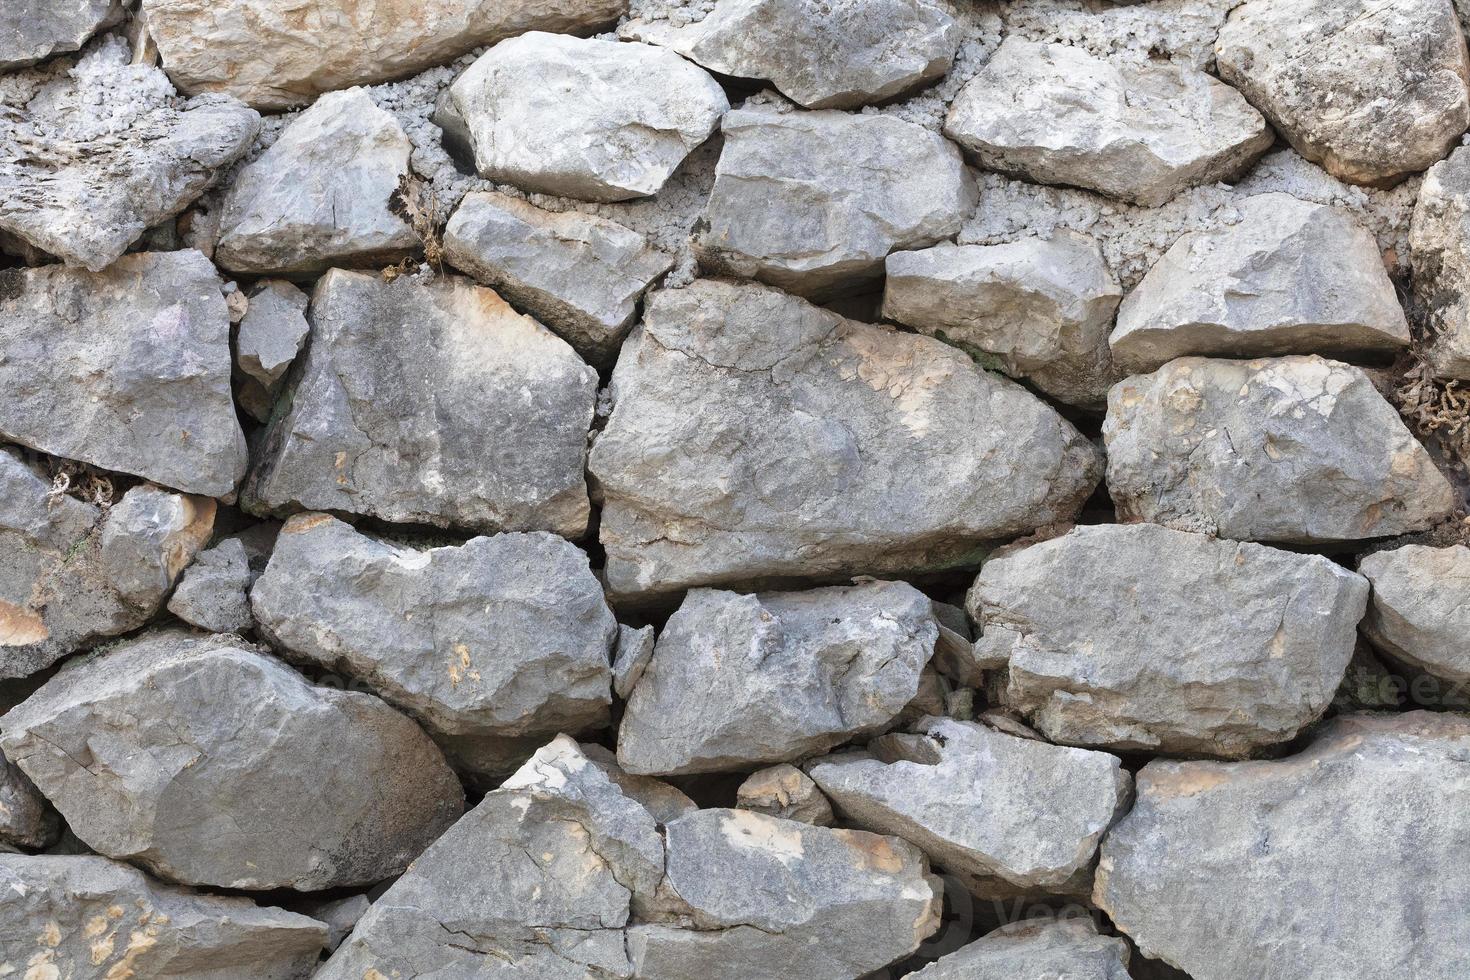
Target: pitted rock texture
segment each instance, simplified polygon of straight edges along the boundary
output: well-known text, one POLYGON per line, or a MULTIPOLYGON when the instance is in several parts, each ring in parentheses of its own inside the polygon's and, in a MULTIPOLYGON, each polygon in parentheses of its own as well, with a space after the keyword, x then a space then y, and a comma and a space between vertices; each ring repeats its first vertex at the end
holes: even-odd
POLYGON ((1470 381, 1470 280, 1470 149, 1458 148, 1446 159, 1436 164, 1427 172, 1415 205, 1410 236, 1414 268, 1414 292, 1428 314, 1432 343, 1425 356, 1437 376, 1470 381))
POLYGON ((285 410, 272 420, 243 495, 246 506, 257 511, 334 510, 391 520, 484 531, 547 529, 575 538, 585 533, 590 513, 583 469, 597 386, 597 375, 565 343, 531 318, 518 315, 494 292, 454 276, 423 280, 406 276, 387 283, 375 276, 334 269, 317 282, 310 311, 311 340, 285 410))
POLYGON ((66 0, 62 2, 47 2, 43 0, 19 0, 0 9, 0 72, 30 65, 58 54, 76 51, 94 34, 121 19, 123 12, 121 0, 66 0))
POLYGON ((1025 921, 1003 926, 908 976, 910 980, 1017 980, 1021 978, 1056 978, 1060 980, 1131 980, 1129 971, 1130 949, 1124 940, 1100 934, 1090 918, 1060 918, 1055 920, 1025 921))
POLYGON ((611 383, 615 407, 590 456, 590 473, 604 501, 599 539, 607 552, 607 582, 613 595, 649 597, 693 586, 874 574, 962 562, 979 544, 1072 518, 1099 480, 1096 450, 1067 422, 1020 387, 981 370, 962 353, 939 342, 849 320, 767 287, 703 280, 651 296, 642 327, 625 346, 611 383))
POLYGON ((1363 558, 1357 567, 1372 585, 1372 598, 1361 629, 1375 648, 1395 660, 1456 684, 1470 681, 1470 579, 1470 548, 1460 545, 1441 548, 1407 544, 1399 548, 1373 553, 1363 558))
POLYGON ((313 686, 289 668, 237 638, 158 630, 67 667, 0 719, 0 749, 35 782, 81 840, 99 853, 137 863, 165 880, 224 888, 316 890, 345 885, 366 885, 399 873, 461 814, 464 794, 437 748, 415 724, 370 695, 313 686))

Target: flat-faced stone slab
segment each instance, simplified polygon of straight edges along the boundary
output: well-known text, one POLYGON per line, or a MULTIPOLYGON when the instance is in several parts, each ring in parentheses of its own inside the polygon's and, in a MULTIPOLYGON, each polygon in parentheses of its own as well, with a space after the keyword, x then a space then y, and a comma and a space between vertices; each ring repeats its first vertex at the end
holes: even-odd
POLYGON ((96 32, 121 18, 123 12, 120 0, 68 0, 62 3, 51 0, 17 0, 0 8, 0 71, 7 71, 32 64, 58 54, 76 51, 96 32))
POLYGON ((1368 555, 1359 562, 1359 570, 1372 584, 1372 596, 1362 630, 1374 647, 1396 660, 1453 683, 1470 682, 1470 560, 1470 548, 1461 545, 1439 548, 1420 545, 1409 545, 1368 555))
POLYGON ((1458 148, 1446 159, 1432 166, 1426 175, 1417 196, 1410 228, 1414 291, 1429 320, 1429 344, 1424 356, 1437 376, 1470 381, 1470 287, 1470 148, 1458 148))
POLYGON ((907 980, 1017 980, 1033 978, 1057 978, 1061 980, 1131 980, 1129 969, 1130 949, 1125 940, 1099 934, 1091 918, 1064 918, 1016 922, 993 931, 907 976, 907 980))

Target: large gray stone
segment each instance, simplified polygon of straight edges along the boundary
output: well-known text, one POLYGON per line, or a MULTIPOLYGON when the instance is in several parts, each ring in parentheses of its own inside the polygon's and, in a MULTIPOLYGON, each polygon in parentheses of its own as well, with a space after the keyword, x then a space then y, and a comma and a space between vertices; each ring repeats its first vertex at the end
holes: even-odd
POLYGON ((1232 539, 1298 543, 1346 541, 1401 534, 1429 527, 1453 511, 1456 495, 1427 453, 1360 369, 1313 355, 1246 361, 1180 358, 1149 374, 1131 378, 1113 387, 1103 433, 1107 448, 1107 484, 1121 521, 1144 520, 1212 531, 1232 539))
POLYGON ((493 46, 459 77, 450 89, 452 106, 468 132, 480 176, 532 191, 597 201, 618 201, 655 194, 688 153, 710 136, 730 105, 721 87, 707 73, 668 50, 645 44, 585 39, 533 31, 493 46))
POLYGON ((143 17, 170 76, 183 92, 227 92, 257 107, 275 109, 308 103, 320 92, 404 77, 451 61, 473 50, 532 29, 587 34, 611 25, 627 10, 627 0, 415 0, 411 3, 363 3, 358 0, 314 0, 305 8, 299 0, 144 0, 143 17))
POLYGON ((124 13, 120 0, 17 0, 0 7, 0 71, 8 71, 44 60, 54 55, 76 51, 96 32, 120 19, 124 13))
POLYGON ((199 894, 153 881, 129 866, 97 856, 36 856, 0 854, 0 888, 6 897, 0 908, 0 968, 29 980, 52 978, 123 980, 167 977, 206 980, 304 980, 312 974, 328 933, 322 922, 278 908, 260 907, 245 898, 199 894))
POLYGON ((276 397, 284 383, 284 376, 305 342, 309 332, 306 310, 309 303, 309 297, 292 283, 282 280, 263 280, 247 296, 248 308, 239 323, 236 338, 236 365, 244 376, 237 390, 237 402, 258 421, 268 421, 276 397))
POLYGON ((1470 719, 1452 714, 1415 712, 1407 715, 1349 716, 1332 722, 1304 753, 1283 760, 1227 764, 1152 761, 1138 774, 1138 804, 1104 840, 1094 900, 1145 955, 1174 965, 1196 980, 1229 980, 1287 972, 1295 980, 1400 980, 1450 980, 1464 976, 1470 929, 1460 898, 1470 886, 1470 719), (1271 964, 1262 963, 1262 950, 1270 950, 1271 964))
POLYGON ((251 275, 287 275, 306 279, 333 267, 375 267, 396 263, 419 247, 419 239, 408 222, 390 208, 390 200, 407 174, 413 146, 394 117, 376 106, 364 90, 355 88, 323 95, 289 124, 261 156, 244 167, 232 182, 222 204, 219 241, 213 257, 222 268, 251 275))
POLYGON ((1220 31, 1215 50, 1218 72, 1260 110, 1299 154, 1347 182, 1388 186, 1444 158, 1470 124, 1470 59, 1451 0, 1250 0, 1234 9, 1220 31))
POLYGON ((906 980, 1042 980, 1129 980, 1130 950, 1125 940, 1099 934, 1091 918, 1060 918, 1013 923, 993 931, 907 976, 906 980))
POLYGON ((673 267, 673 257, 650 246, 645 237, 611 220, 578 212, 549 212, 509 195, 489 192, 467 194, 444 230, 444 256, 451 264, 496 290, 513 305, 535 317, 569 343, 588 362, 599 367, 611 363, 634 320, 643 293, 673 267))
POLYGON ((1239 223, 1182 235, 1122 303, 1111 342, 1114 359, 1131 374, 1151 371, 1178 356, 1262 357, 1298 353, 1389 357, 1410 343, 1409 326, 1372 234, 1342 209, 1298 200, 1282 192, 1254 196, 1238 204, 1239 223))
POLYGON ((1396 660, 1450 682, 1470 682, 1470 592, 1470 549, 1462 545, 1440 548, 1417 545, 1409 545, 1368 555, 1359 562, 1359 571, 1372 584, 1372 596, 1362 630, 1374 647, 1396 660))
POLYGON ((218 277, 209 261, 195 250, 128 255, 100 274, 54 265, 0 272, 0 436, 57 456, 139 476, 182 491, 220 497, 232 494, 247 465, 246 444, 231 399, 229 320, 218 277))
POLYGON ((612 379, 613 411, 591 454, 590 471, 604 501, 600 537, 608 555, 606 579, 615 596, 652 596, 695 586, 874 574, 963 562, 984 542, 1018 536, 1044 524, 1071 519, 1098 482, 1097 452, 1071 425, 1019 386, 982 370, 961 352, 932 339, 854 322, 767 287, 701 280, 686 288, 651 295, 642 328, 626 344, 612 379))
POLYGON ((1260 114, 1237 91, 1192 66, 1161 60, 1108 60, 1075 46, 1035 42, 1010 36, 956 97, 944 122, 944 132, 972 154, 981 166, 1040 183, 1078 186, 1139 205, 1158 207, 1189 187, 1231 179, 1243 172, 1270 147, 1275 137, 1260 114))
POLYGON ((973 893, 986 898, 1004 898, 1019 894, 1086 894, 1098 842, 1131 801, 1131 779, 1116 756, 1004 734, 981 724, 932 717, 924 719, 911 734, 886 735, 870 743, 868 751, 840 754, 808 763, 805 770, 830 799, 843 824, 897 836, 918 845, 938 866, 962 879, 973 893))
MULTIPOLYGON (((0 844, 39 850, 52 845, 60 834, 60 826, 57 814, 24 773, 0 754, 0 844)), ((0 962, 6 958, 0 949, 0 962)))
POLYGON ((24 702, 0 718, 0 747, 56 806, 76 836, 99 854, 131 861, 168 880, 225 888, 311 890, 373 883, 400 873, 461 814, 464 794, 438 749, 414 723, 369 695, 314 686, 294 671, 235 637, 155 631, 62 670, 24 702))
POLYGON ((882 276, 884 258, 892 251, 929 246, 957 234, 979 196, 957 148, 936 133, 889 115, 861 115, 835 111, 781 112, 768 106, 733 110, 723 121, 724 144, 696 246, 701 262, 715 271, 759 279, 805 295, 824 295, 882 276))
POLYGON ((266 571, 256 583, 250 597, 262 634, 287 655, 358 681, 420 721, 458 767, 479 775, 506 776, 551 735, 606 727, 611 700, 611 655, 619 630, 585 554, 567 540, 544 532, 473 538, 462 545, 419 549, 373 539, 324 514, 295 516, 284 525, 266 571))
POLYGON ((1108 388, 1122 376, 1113 367, 1107 339, 1123 292, 1107 266, 1096 241, 1085 235, 1061 232, 1048 239, 1030 237, 1011 243, 992 245, 940 245, 924 250, 891 253, 887 258, 882 315, 989 359, 1009 375, 1030 380, 1042 391, 1068 404, 1094 408, 1105 404, 1108 388))
POLYGON ((70 264, 101 272, 149 229, 176 216, 203 193, 226 168, 250 148, 259 130, 259 114, 231 98, 213 95, 181 102, 161 71, 148 65, 128 65, 127 43, 111 38, 95 45, 68 71, 72 59, 7 79, 0 100, 0 229, 70 264))
POLYGON ((847 109, 890 99, 947 73, 962 37, 955 20, 938 5, 925 0, 843 0, 821 3, 803 0, 721 0, 697 23, 674 27, 667 21, 631 22, 619 30, 625 36, 667 46, 710 71, 739 78, 769 80, 786 96, 808 109, 847 109))
POLYGON ((917 693, 920 673, 932 655, 938 631, 927 597, 904 582, 872 582, 854 586, 751 595, 704 589, 691 591, 660 634, 653 657, 628 700, 618 736, 618 762, 628 772, 662 775, 749 769, 821 753, 853 737, 881 731, 917 693))
POLYGON ((210 538, 216 511, 214 500, 168 493, 146 485, 135 487, 108 508, 53 490, 54 483, 26 464, 15 450, 0 449, 0 616, 0 679, 32 675, 94 641, 138 629, 158 610, 181 572, 210 538))
POLYGON ((1081 526, 1063 536, 1012 551, 986 562, 968 597, 969 612, 986 634, 995 629, 1020 635, 1010 651, 1006 700, 1053 741, 1118 749, 1236 757, 1291 738, 1329 706, 1352 656, 1357 626, 1368 600, 1365 580, 1321 556, 1303 555, 1146 524, 1081 526))
POLYGON ((198 554, 195 560, 185 571, 167 605, 168 611, 191 625, 208 632, 241 633, 254 627, 248 595, 253 578, 245 546, 239 539, 230 538, 198 554))
POLYGON ((242 498, 249 509, 283 514, 298 510, 337 510, 390 520, 482 531, 546 529, 574 537, 585 534, 590 512, 583 469, 597 386, 597 375, 566 344, 534 320, 517 314, 495 293, 458 277, 401 277, 388 283, 375 276, 335 269, 318 281, 311 305, 311 340, 288 404, 270 425, 242 498))
POLYGON ((1427 315, 1430 343, 1424 356, 1437 376, 1470 381, 1470 148, 1457 148, 1448 158, 1429 168, 1417 196, 1410 228, 1414 292, 1427 315))

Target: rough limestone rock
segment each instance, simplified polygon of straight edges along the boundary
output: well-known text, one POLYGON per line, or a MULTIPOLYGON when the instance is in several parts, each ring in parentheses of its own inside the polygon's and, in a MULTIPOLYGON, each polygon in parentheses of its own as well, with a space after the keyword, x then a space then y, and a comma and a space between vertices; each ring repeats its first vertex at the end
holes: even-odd
POLYGON ((122 14, 121 0, 67 0, 61 3, 50 0, 17 0, 0 8, 0 71, 8 71, 44 60, 54 55, 76 51, 99 30, 116 22, 122 14))
POLYGON ((1204 72, 1184 64, 1158 60, 1108 60, 1071 45, 1039 43, 1012 36, 1007 39, 955 99, 944 122, 944 133, 968 150, 981 166, 1040 183, 1081 187, 1142 206, 1158 207, 1189 187, 1232 179, 1249 168, 1271 145, 1275 137, 1263 118, 1238 92, 1204 72))
POLYGON ((0 272, 0 436, 44 452, 135 475, 190 493, 221 497, 233 492, 247 465, 246 446, 230 394, 229 320, 218 277, 209 261, 195 250, 129 255, 99 274, 54 265, 0 272))
POLYGON ((1470 548, 1460 545, 1442 548, 1411 545, 1371 554, 1360 560, 1359 571, 1372 584, 1372 596, 1362 630, 1373 646, 1395 660, 1456 684, 1470 681, 1470 555, 1470 548))
POLYGON ((824 295, 882 275, 884 259, 891 251, 929 246, 957 234, 979 196, 957 148, 936 133, 892 116, 823 111, 783 113, 766 106, 732 110, 722 122, 724 142, 696 247, 702 264, 724 273, 759 279, 804 295, 824 295))
POLYGON ((655 649, 656 635, 652 625, 636 629, 620 624, 613 665, 613 690, 619 698, 627 699, 645 671, 655 649))
POLYGON ((808 775, 792 765, 784 763, 752 773, 737 789, 737 808, 819 826, 830 826, 834 821, 834 813, 830 802, 808 775))
POLYGON ((1085 235, 1061 232, 1048 239, 1030 237, 1001 245, 941 245, 918 251, 895 252, 887 257, 882 313, 889 318, 993 360, 1007 374, 1032 381, 1040 390, 1068 404, 1089 407, 1103 406, 1109 387, 1121 377, 1113 367, 1107 339, 1123 292, 1106 265, 1096 241, 1085 235))
POLYGON ((316 284, 311 308, 312 337, 287 410, 272 422, 244 493, 245 505, 257 511, 336 510, 394 520, 481 531, 546 529, 575 538, 585 532, 590 515, 583 466, 597 388, 597 374, 540 323, 515 313, 496 293, 454 276, 420 280, 408 275, 387 283, 377 276, 333 269, 316 284))
POLYGON ((549 212, 514 197, 493 192, 467 194, 444 230, 444 254, 449 263, 496 290, 512 304, 530 314, 568 342, 585 360, 596 366, 610 365, 633 322, 643 293, 673 267, 673 257, 650 246, 645 237, 611 220, 577 212, 549 212))
POLYGON ((1143 520, 1210 530, 1231 539, 1297 543, 1331 542, 1390 536, 1427 528, 1449 514, 1455 504, 1454 493, 1429 456, 1360 369, 1313 355, 1244 361, 1180 358, 1149 374, 1131 378, 1112 388, 1103 433, 1107 448, 1107 483, 1121 521, 1143 520))
POLYGON ((907 976, 906 980, 1026 980, 1048 978, 1059 980, 1131 980, 1128 966, 1130 951, 1125 940, 1099 934, 1091 918, 1060 918, 1016 922, 993 931, 907 976))
POLYGON ((1015 737, 981 725, 949 719, 927 718, 913 734, 888 735, 871 742, 868 753, 846 753, 809 763, 805 770, 830 799, 844 825, 898 836, 917 845, 938 865, 965 881, 971 891, 984 897, 1075 892, 1074 879, 1086 877, 1103 834, 1130 802, 1131 778, 1114 755, 1015 737))
POLYGON ((224 199, 219 242, 213 258, 222 268, 250 275, 286 275, 307 279, 332 267, 374 267, 394 264, 420 245, 411 225, 391 208, 390 200, 407 174, 413 146, 393 115, 377 107, 363 89, 355 88, 323 95, 281 132, 278 138, 261 156, 240 170, 224 199))
POLYGON ((1470 148, 1457 148, 1447 159, 1434 165, 1426 174, 1417 197, 1411 225, 1410 241, 1414 273, 1413 282, 1416 297, 1427 313, 1431 342, 1425 356, 1437 376, 1470 381, 1470 148))
POLYGON ((216 180, 219 174, 250 148, 260 128, 259 115, 234 99, 218 96, 179 100, 161 71, 148 65, 125 66, 130 55, 125 41, 110 39, 97 44, 68 72, 63 64, 36 69, 0 91, 0 229, 69 264, 99 272, 111 264, 148 229, 178 215, 216 180))
POLYGON ((12 449, 0 449, 0 618, 0 679, 28 677, 100 638, 122 634, 139 628, 157 611, 180 574, 211 536, 216 510, 215 500, 167 493, 147 485, 134 487, 108 509, 63 493, 52 494, 54 483, 12 449))
POLYGON ((459 77, 450 89, 452 106, 468 132, 480 176, 528 190, 595 201, 619 201, 655 194, 687 155, 713 132, 730 105, 718 83, 701 69, 668 50, 653 46, 534 32, 496 44, 459 77))
POLYGON ((622 28, 623 35, 669 47, 712 72, 739 78, 768 80, 786 96, 807 109, 848 109, 886 100, 945 75, 952 63, 962 35, 953 18, 930 0, 841 0, 819 4, 803 0, 721 0, 697 23, 672 28, 668 21, 633 22, 622 28))
POLYGON ((453 60, 470 51, 529 30, 588 34, 612 25, 627 9, 627 0, 415 0, 410 4, 365 4, 357 0, 314 0, 309 6, 293 0, 143 0, 143 17, 172 80, 185 92, 227 92, 259 108, 278 109, 308 103, 320 92, 404 77, 453 60))
POLYGON ((349 934, 372 904, 367 895, 358 894, 336 899, 308 899, 294 904, 293 909, 327 926, 327 937, 323 945, 328 953, 334 951, 349 934))
POLYGON ((1470 928, 1458 898, 1470 884, 1470 769, 1470 722, 1462 715, 1416 712, 1397 716, 1349 716, 1333 721, 1303 753, 1283 760, 1237 763, 1151 761, 1138 776, 1138 803, 1103 842, 1094 899, 1145 956, 1171 963, 1196 980, 1233 980, 1262 973, 1262 949, 1299 980, 1399 980, 1449 980, 1463 975, 1470 928), (1302 898, 1284 910, 1283 886, 1302 898))
POLYGON ((904 582, 874 582, 852 586, 752 595, 704 589, 691 591, 660 634, 652 660, 629 698, 618 735, 618 763, 628 772, 659 775, 740 770, 821 753, 854 736, 880 732, 918 692, 919 675, 933 653, 938 631, 928 598, 904 582))
MULTIPOLYGON (((56 813, 25 774, 16 766, 0 754, 0 844, 31 849, 41 849, 49 846, 55 842, 60 833, 59 821, 56 813)), ((4 961, 3 940, 0 940, 0 961, 4 961)))
POLYGON ((202 630, 220 633, 238 633, 251 629, 254 625, 248 594, 253 579, 245 546, 239 539, 231 538, 199 553, 195 560, 185 571, 167 605, 169 611, 182 620, 202 630))
POLYGON ((462 813, 463 791, 431 741, 414 723, 369 695, 314 686, 292 670, 236 638, 158 630, 64 669, 0 720, 0 749, 35 782, 86 846, 109 857, 129 860, 168 880, 223 888, 312 890, 373 883, 400 872, 462 813))
POLYGON ((473 538, 462 545, 421 549, 376 540, 325 514, 292 517, 283 528, 266 571, 255 584, 250 598, 262 633, 287 656, 357 680, 421 722, 455 764, 474 773, 507 776, 538 746, 559 732, 579 732, 607 726, 611 699, 611 657, 619 628, 584 552, 564 539, 545 532, 473 538))
POLYGON ((0 889, 7 899, 0 906, 0 969, 37 980, 44 978, 207 978, 211 980, 303 980, 311 975, 326 938, 326 927, 319 921, 278 908, 260 907, 245 898, 200 894, 156 882, 125 864, 92 855, 37 856, 0 854, 0 889))
POLYGON ((1016 537, 1036 527, 1073 517, 1098 481, 1097 453, 1069 423, 1017 385, 979 369, 965 354, 934 340, 855 322, 763 286, 700 280, 687 287, 651 295, 642 328, 626 344, 612 379, 613 411, 591 454, 590 471, 603 498, 600 538, 607 552, 606 579, 613 595, 652 596, 693 586, 873 574, 959 562, 985 541, 1016 537))
POLYGON ((1451 0, 1250 0, 1234 9, 1220 31, 1215 50, 1218 72, 1261 111, 1298 153, 1344 181, 1386 187, 1443 159, 1470 124, 1470 59, 1451 0))
POLYGON ((1356 627, 1367 603, 1366 581, 1322 556, 1295 554, 1255 544, 1226 541, 1149 524, 1080 526, 1065 535, 1004 554, 986 563, 969 594, 969 612, 987 634, 994 626, 1020 635, 1009 656, 1006 702, 1026 715, 1052 741, 1120 749, 1235 757, 1290 738, 1326 710, 1353 654, 1356 627))
POLYGON ((1301 201, 1282 192, 1254 196, 1238 205, 1240 223, 1182 235, 1122 303, 1111 342, 1114 359, 1131 374, 1152 371, 1178 356, 1260 357, 1299 353, 1389 357, 1410 343, 1409 327, 1373 235, 1346 212, 1331 206, 1301 201))
POLYGON ((236 337, 236 366, 245 377, 237 391, 237 402, 258 421, 267 421, 277 395, 284 383, 284 376, 306 340, 309 330, 306 312, 310 297, 286 280, 263 280, 248 294, 248 307, 238 326, 236 337))

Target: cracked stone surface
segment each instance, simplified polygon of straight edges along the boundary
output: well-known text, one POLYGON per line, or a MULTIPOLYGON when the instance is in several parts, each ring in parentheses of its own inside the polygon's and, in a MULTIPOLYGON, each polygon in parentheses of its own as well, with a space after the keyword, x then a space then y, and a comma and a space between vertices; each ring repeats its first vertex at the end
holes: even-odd
POLYGON ((924 248, 956 234, 978 200, 978 192, 957 148, 938 134, 893 116, 853 114, 835 111, 781 112, 769 107, 745 107, 726 114, 721 127, 724 139, 713 188, 695 244, 702 264, 721 273, 759 279, 801 295, 822 296, 882 276, 884 259, 892 250, 924 248))
POLYGON ((590 473, 603 501, 600 540, 607 553, 606 581, 613 596, 647 598, 695 586, 839 578, 961 563, 980 545, 1073 517, 1099 480, 1098 453, 1070 424, 1018 385, 981 370, 964 353, 932 339, 856 322, 764 286, 700 280, 683 289, 653 293, 641 328, 630 337, 612 377, 613 411, 590 456, 590 473))
POLYGON ((410 4, 363 4, 356 0, 315 0, 308 8, 293 0, 143 0, 143 16, 172 80, 186 93, 225 92, 263 109, 279 109, 311 102, 321 92, 401 78, 450 61, 477 48, 532 30, 586 34, 611 26, 627 8, 627 0, 417 0, 410 4))
POLYGON ((169 881, 224 888, 317 890, 348 885, 368 885, 400 873, 463 811, 463 792, 436 746, 414 723, 372 696, 311 685, 299 674, 238 638, 162 630, 149 633, 65 668, 0 720, 0 749, 31 778, 85 845, 109 857, 128 860, 169 881))
POLYGON ((46 0, 22 0, 0 9, 0 71, 8 71, 33 64, 56 55, 76 51, 97 32, 120 19, 123 11, 120 0, 67 0, 63 3, 46 0))
POLYGON ((1148 208, 1161 206, 1189 187, 1235 179, 1269 149, 1275 137, 1262 117, 1238 92, 1201 70, 1169 61, 1107 59, 1070 45, 1037 43, 1009 36, 955 99, 944 122, 944 133, 963 147, 983 167, 1039 183, 1080 187, 1148 208))
POLYGON ((655 194, 687 155, 713 133, 730 104, 718 83, 707 73, 669 50, 654 46, 533 32, 494 45, 457 79, 450 90, 453 108, 468 135, 480 176, 534 191, 594 201, 616 202, 655 194))
POLYGON ((1101 935, 1090 918, 1060 918, 1055 920, 1025 921, 1003 926, 908 976, 907 980, 1018 980, 1022 978, 1056 978, 1060 980, 1131 980, 1128 968, 1130 949, 1123 939, 1101 935))
POLYGON ((0 437, 50 454, 141 477, 181 491, 219 497, 231 494, 247 468, 246 446, 230 393, 230 324, 217 273, 205 256, 191 249, 177 252, 130 254, 99 274, 53 265, 0 272, 0 437))
POLYGON ((651 661, 628 699, 618 736, 618 763, 628 772, 661 775, 740 770, 821 753, 853 737, 881 731, 917 694, 920 673, 932 655, 938 630, 928 598, 905 582, 873 582, 860 585, 752 595, 706 589, 692 590, 662 630, 651 661))
POLYGON ((1344 210, 1297 199, 1281 192, 1253 196, 1238 205, 1239 223, 1182 235, 1122 303, 1110 342, 1114 359, 1131 374, 1151 371, 1179 356, 1259 357, 1311 353, 1388 359, 1410 343, 1409 326, 1372 234, 1344 210))
POLYGON ((1421 545, 1409 545, 1364 556, 1358 570, 1372 584, 1372 597, 1361 630, 1375 648, 1393 659, 1454 683, 1470 682, 1470 649, 1465 640, 1470 634, 1470 548, 1460 545, 1440 548, 1421 545))
POLYGON ((1414 271, 1413 283, 1415 295, 1426 311, 1430 329, 1430 344, 1425 356, 1437 376, 1470 381, 1470 288, 1470 149, 1458 148, 1446 159, 1436 164, 1427 172, 1415 204, 1410 237, 1414 271))
POLYGON ((835 820, 831 803, 808 775, 792 765, 784 763, 753 772, 737 789, 737 808, 819 826, 830 826, 835 820))
POLYGON ((820 4, 802 0, 719 0, 700 22, 674 27, 667 21, 631 22, 620 28, 619 35, 669 47, 710 71, 737 78, 770 80, 780 92, 807 109, 848 109, 887 100, 942 76, 950 69, 962 36, 954 19, 939 6, 924 0, 840 0, 820 4))
POLYGON ((1426 980, 1449 980, 1462 974, 1470 927, 1455 896, 1470 886, 1470 861, 1465 846, 1470 798, 1470 722, 1455 714, 1416 712, 1390 716, 1351 715, 1332 721, 1302 753, 1282 760, 1234 763, 1152 761, 1138 774, 1138 805, 1104 840, 1094 899, 1145 955, 1174 965, 1196 980, 1235 980, 1260 969, 1260 950, 1268 949, 1298 977, 1314 980, 1351 976, 1363 980, 1395 980, 1407 973, 1426 980), (1298 913, 1282 914, 1282 887, 1299 897, 1298 913), (1331 895, 1332 915, 1304 914, 1326 895, 1331 895))
POLYGON ((1451 0, 1250 0, 1234 9, 1220 31, 1215 50, 1219 74, 1261 111, 1297 152, 1339 178, 1352 183, 1389 186, 1445 157, 1470 124, 1470 57, 1451 0))
POLYGON ((577 733, 608 726, 610 719, 612 653, 620 630, 583 552, 565 539, 543 532, 476 537, 458 546, 419 548, 378 541, 325 514, 305 514, 286 521, 264 574, 255 584, 250 599, 263 635, 288 658, 312 664, 358 681, 422 723, 457 767, 481 776, 507 776, 537 747, 559 732, 577 733))
POLYGON ((251 629, 256 625, 250 609, 248 591, 254 579, 244 544, 238 539, 231 538, 199 553, 192 564, 185 570, 167 605, 168 610, 183 621, 208 632, 237 633, 251 629))
POLYGON ((386 283, 377 277, 334 268, 316 284, 310 308, 311 339, 288 405, 269 426, 242 498, 247 510, 281 516, 299 510, 333 510, 390 520, 477 531, 551 530, 572 538, 585 534, 590 512, 583 469, 597 388, 597 374, 565 343, 533 319, 516 314, 496 293, 453 275, 423 281, 407 275, 386 283))
POLYGON ((843 825, 899 836, 921 848, 936 865, 961 878, 972 892, 984 898, 1002 898, 1020 894, 1087 894, 1091 868, 1101 836, 1131 802, 1131 778, 1117 757, 1101 752, 1058 746, 1002 733, 984 725, 943 718, 925 718, 911 734, 890 734, 874 740, 865 752, 844 753, 806 763, 805 770, 830 799, 843 825))
POLYGON ((1313 355, 1239 361, 1190 357, 1177 359, 1151 374, 1133 377, 1112 388, 1103 432, 1107 450, 1107 484, 1120 520, 1174 524, 1235 539, 1305 544, 1383 537, 1421 530, 1450 515, 1456 496, 1429 456, 1361 369, 1313 355))
POLYGON ((244 898, 199 894, 153 881, 130 866, 95 855, 0 855, 0 887, 7 897, 0 910, 0 962, 25 966, 28 978, 208 977, 212 980, 305 980, 315 967, 326 938, 326 927, 319 921, 278 908, 258 906, 244 898))
POLYGON ((179 214, 215 182, 218 176, 250 148, 261 126, 258 114, 230 97, 210 96, 180 100, 161 71, 148 65, 129 65, 129 48, 121 39, 111 38, 93 44, 84 55, 7 78, 0 95, 0 229, 71 265, 99 272, 117 260, 147 229, 179 214))
POLYGON ((994 629, 1015 636, 1009 655, 1005 701, 1053 741, 1121 750, 1236 757, 1292 738, 1329 706, 1348 666, 1368 594, 1367 581, 1322 556, 1296 554, 1256 544, 1227 541, 1150 524, 1081 526, 1058 538, 1006 552, 985 563, 968 597, 968 610, 986 635, 994 629))
POLYGON ((248 294, 248 308, 238 326, 236 337, 236 366, 245 376, 236 392, 237 403, 258 421, 268 422, 276 396, 284 385, 284 376, 304 344, 310 330, 306 315, 309 297, 295 285, 284 280, 262 280, 248 294))

